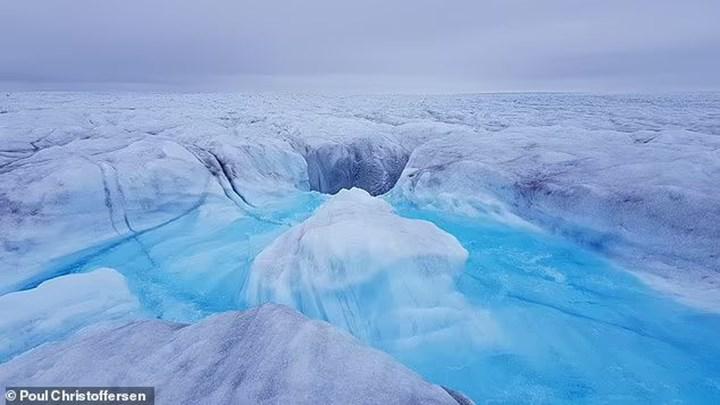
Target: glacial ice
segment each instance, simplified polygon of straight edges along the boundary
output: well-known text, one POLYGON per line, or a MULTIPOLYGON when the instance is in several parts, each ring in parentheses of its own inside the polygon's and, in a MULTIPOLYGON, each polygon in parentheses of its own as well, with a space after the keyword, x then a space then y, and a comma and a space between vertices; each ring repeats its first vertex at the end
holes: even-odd
MULTIPOLYGON (((214 313, 248 308, 255 303, 287 298, 287 286, 281 279, 251 279, 274 246, 301 246, 287 239, 349 195, 358 214, 351 221, 356 238, 324 237, 303 252, 277 251, 275 258, 301 257, 310 252, 323 269, 355 269, 358 262, 372 266, 371 272, 351 272, 352 278, 311 280, 318 293, 296 288, 287 303, 315 318, 327 319, 387 353, 434 383, 451 386, 481 401, 577 403, 619 398, 634 402, 718 402, 720 270, 720 191, 715 184, 720 172, 720 95, 614 96, 539 94, 440 96, 359 96, 355 97, 201 94, 10 93, 0 97, 0 300, 34 292, 40 287, 107 266, 122 274, 144 313, 167 321, 196 322, 214 313), (428 235, 448 234, 469 253, 468 260, 451 265, 446 260, 454 249, 442 252, 440 271, 419 278, 413 238, 395 231, 416 227, 417 220, 434 223, 428 235), (385 266, 391 252, 369 233, 356 233, 373 223, 372 231, 410 246, 401 266, 385 266), (347 249, 331 252, 320 244, 347 248, 355 242, 373 259, 353 257, 347 249), (331 294, 338 285, 354 306, 338 309, 339 300, 331 294), (337 311, 327 316, 310 297, 337 311), (402 299, 410 289, 418 291, 417 302, 402 299), (397 313, 372 314, 372 309, 395 308, 397 313), (466 337, 475 330, 483 345, 466 337)), ((25 341, 2 327, 0 337, 21 351, 74 333, 61 327, 25 341)), ((108 317, 103 313, 88 317, 88 327, 108 317)), ((53 320, 53 307, 37 321, 53 320)), ((307 273, 275 263, 294 275, 307 273)))
POLYGON ((0 117, 0 227, 14 230, 0 235, 0 293, 30 287, 49 277, 47 264, 92 245, 130 237, 207 206, 235 217, 258 214, 252 211, 308 189, 334 193, 342 188, 359 187, 378 195, 393 187, 398 200, 465 213, 482 212, 504 221, 544 228, 603 251, 649 282, 689 304, 711 311, 720 310, 719 260, 718 195, 714 180, 719 173, 717 108, 717 94, 662 96, 516 95, 413 98, 400 96, 355 97, 108 94, 54 93, 10 93, 0 98, 3 113, 0 117))
POLYGON ((470 344, 493 338, 495 326, 487 314, 470 306, 454 287, 454 279, 462 272, 468 253, 455 238, 430 222, 403 218, 395 214, 387 201, 370 196, 364 189, 341 190, 316 211, 310 218, 288 230, 257 255, 251 269, 245 292, 247 302, 252 305, 273 302, 290 306, 313 318, 321 319, 343 328, 367 342, 386 347, 398 345, 416 345, 424 339, 439 340, 451 338, 470 344))
POLYGON ((8 386, 25 384, 30 381, 35 385, 66 386, 155 386, 157 404, 225 404, 238 403, 275 404, 307 404, 330 403, 357 404, 458 404, 442 387, 429 383, 385 354, 366 347, 356 340, 324 322, 312 321, 284 306, 267 305, 246 312, 230 312, 217 315, 192 325, 179 324, 157 320, 137 321, 105 330, 80 334, 62 343, 46 346, 0 365, 0 383, 8 386))
POLYGON ((114 269, 102 268, 86 273, 66 275, 46 281, 31 289, 7 294, 0 296, 0 338, 0 361, 50 340, 59 340, 84 327, 103 322, 128 320, 142 316, 142 311, 139 301, 129 290, 125 278, 114 269))
POLYGON ((720 256, 717 251, 720 244, 720 207, 716 179, 720 172, 720 138, 716 135, 708 135, 679 130, 657 132, 639 131, 632 133, 550 127, 506 129, 500 134, 477 136, 467 131, 459 131, 449 136, 438 136, 416 148, 393 193, 394 201, 410 201, 418 205, 473 216, 486 216, 518 226, 529 225, 549 230, 602 252, 622 262, 642 278, 684 302, 709 311, 720 311, 720 256), (582 139, 583 147, 577 146, 578 139, 582 139))
POLYGON ((0 276, 0 293, 33 286, 55 274, 48 274, 48 262, 97 244, 125 237, 132 237, 148 229, 165 224, 205 204, 220 200, 226 201, 207 170, 198 164, 192 154, 173 142, 138 139, 107 141, 106 150, 96 151, 101 142, 93 139, 86 140, 80 139, 68 146, 42 149, 26 159, 11 162, 2 168, 0 191, 3 212, 0 223, 7 232, 3 232, 3 253, 0 257, 4 270, 0 276))

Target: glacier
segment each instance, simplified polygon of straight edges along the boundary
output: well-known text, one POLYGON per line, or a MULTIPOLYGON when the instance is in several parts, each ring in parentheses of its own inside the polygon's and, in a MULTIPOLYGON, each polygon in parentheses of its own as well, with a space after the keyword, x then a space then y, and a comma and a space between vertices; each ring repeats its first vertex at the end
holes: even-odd
MULTIPOLYGON (((0 309, 11 322, 0 328, 0 375, 17 378, 62 344, 84 356, 78 339, 103 340, 103 331, 128 325, 134 330, 182 330, 211 324, 219 312, 250 311, 261 303, 283 303, 314 319, 329 322, 413 370, 429 382, 459 391, 479 402, 716 402, 720 397, 720 225, 720 95, 712 93, 661 95, 521 94, 438 96, 357 96, 51 92, 0 94, 0 309), (68 324, 62 308, 83 308, 68 324), (22 332, 17 326, 32 322, 42 327, 22 332)), ((132 354, 143 349, 128 343, 117 347, 132 354)), ((157 341, 165 350, 182 352, 180 347, 157 341)), ((205 347, 206 353, 217 353, 222 347, 205 347)))
POLYGON ((267 305, 244 313, 231 312, 211 317, 194 325, 188 325, 156 320, 137 321, 121 326, 82 335, 57 345, 48 346, 0 366, 0 382, 32 380, 35 384, 101 386, 154 386, 163 388, 155 393, 159 404, 232 403, 296 403, 300 404, 339 403, 359 404, 366 403, 458 404, 449 392, 438 386, 423 381, 419 376, 382 353, 364 346, 350 336, 318 321, 312 321, 289 309, 275 305, 267 305))

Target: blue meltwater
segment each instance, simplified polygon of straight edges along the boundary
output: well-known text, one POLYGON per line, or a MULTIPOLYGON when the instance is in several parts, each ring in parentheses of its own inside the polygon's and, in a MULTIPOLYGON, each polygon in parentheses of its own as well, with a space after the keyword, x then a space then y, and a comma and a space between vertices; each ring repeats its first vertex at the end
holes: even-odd
POLYGON ((422 209, 400 203, 394 206, 359 190, 349 190, 330 197, 316 193, 304 193, 271 214, 258 211, 219 225, 210 225, 196 212, 156 229, 68 257, 54 264, 53 274, 78 273, 109 266, 123 274, 147 313, 166 320, 195 321, 213 313, 246 308, 265 302, 277 302, 291 306, 311 317, 333 323, 370 345, 383 350, 430 381, 462 392, 477 401, 565 403, 588 402, 711 402, 720 393, 720 317, 682 306, 640 283, 631 273, 579 246, 540 231, 493 221, 422 209))

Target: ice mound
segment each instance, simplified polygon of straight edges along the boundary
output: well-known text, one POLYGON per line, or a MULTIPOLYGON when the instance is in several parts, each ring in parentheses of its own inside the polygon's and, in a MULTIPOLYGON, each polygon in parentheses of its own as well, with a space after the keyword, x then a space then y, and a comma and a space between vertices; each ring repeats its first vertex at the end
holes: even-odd
POLYGON ((66 255, 100 244, 135 236, 149 229, 169 223, 206 204, 225 202, 221 189, 215 184, 211 175, 190 152, 176 142, 143 138, 129 139, 119 137, 115 139, 81 139, 66 145, 54 146, 39 150, 27 158, 9 164, 0 170, 0 228, 8 232, 0 232, 0 294, 31 287, 53 275, 46 264, 66 255))
POLYGON ((60 339, 81 328, 99 321, 109 321, 133 318, 140 315, 140 303, 129 290, 125 278, 115 270, 108 268, 101 268, 88 273, 72 274, 45 281, 33 289, 7 294, 0 297, 0 328, 3 332, 0 336, 0 361, 47 341, 60 339))
POLYGON ((462 270, 468 254, 455 238, 429 222, 398 217, 387 202, 360 189, 341 190, 320 208, 312 217, 285 232, 255 258, 245 290, 246 300, 252 304, 271 302, 289 305, 314 318, 328 321, 347 330, 365 341, 380 345, 415 344, 428 339, 434 340, 467 335, 468 342, 486 337, 492 324, 484 314, 470 308, 460 293, 455 291, 454 278, 462 270))
POLYGON ((311 321, 286 307, 267 305, 247 312, 230 312, 215 316, 193 325, 179 324, 156 320, 138 321, 112 329, 83 334, 61 343, 44 347, 14 359, 0 366, 0 380, 6 385, 73 385, 96 386, 111 385, 156 387, 157 404, 223 404, 238 403, 281 404, 288 403, 301 404, 332 403, 355 404, 455 404, 456 400, 440 387, 429 383, 385 354, 366 347, 344 333, 323 322, 311 321))

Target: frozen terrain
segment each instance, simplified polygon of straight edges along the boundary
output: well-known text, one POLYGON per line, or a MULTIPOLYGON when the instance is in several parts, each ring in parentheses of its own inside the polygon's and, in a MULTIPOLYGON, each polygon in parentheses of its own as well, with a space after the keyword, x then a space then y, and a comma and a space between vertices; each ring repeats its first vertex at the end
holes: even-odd
POLYGON ((128 386, 161 386, 156 395, 159 404, 215 404, 248 403, 307 404, 330 403, 357 404, 409 403, 416 404, 458 404, 451 395, 441 387, 427 383, 416 374, 395 362, 388 356, 364 346, 349 336, 323 323, 310 320, 287 308, 269 305, 243 313, 231 312, 213 317, 193 325, 178 324, 159 320, 141 321, 80 336, 58 345, 44 347, 0 367, 0 381, 33 381, 35 385, 128 386))
MULTIPOLYGON (((720 95, 614 96, 539 94, 416 97, 406 96, 351 97, 194 94, 10 93, 0 95, 0 311, 7 314, 0 323, 0 361, 7 361, 0 375, 20 378, 34 360, 53 355, 50 349, 26 350, 52 341, 80 356, 93 356, 74 341, 104 339, 94 328, 109 328, 135 318, 158 318, 162 321, 133 323, 128 336, 147 327, 174 333, 169 321, 195 324, 178 330, 204 331, 203 326, 232 315, 203 320, 216 313, 247 309, 265 302, 283 303, 314 319, 325 320, 391 356, 430 381, 465 393, 479 402, 717 402, 720 398, 720 122, 720 95)), ((182 356, 180 348, 166 346, 159 334, 157 345, 182 356)), ((142 349, 126 343, 121 350, 140 355, 142 349)), ((223 348, 209 346, 201 349, 213 354, 223 348)))

